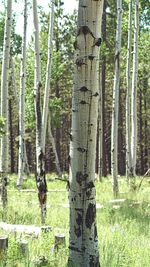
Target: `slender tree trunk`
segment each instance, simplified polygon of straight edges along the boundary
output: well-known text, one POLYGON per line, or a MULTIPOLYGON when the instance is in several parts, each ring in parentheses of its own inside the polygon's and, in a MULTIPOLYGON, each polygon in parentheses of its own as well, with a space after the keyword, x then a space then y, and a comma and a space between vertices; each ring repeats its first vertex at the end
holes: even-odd
POLYGON ((122 0, 117 0, 117 22, 116 39, 115 58, 115 72, 114 79, 113 96, 112 115, 112 127, 111 146, 111 164, 112 174, 113 188, 113 192, 116 197, 117 195, 119 190, 118 183, 118 176, 117 178, 118 172, 118 119, 119 101, 119 97, 120 77, 120 61, 121 41, 121 34, 122 14, 122 0))
POLYGON ((98 243, 96 220, 95 180, 95 166, 96 144, 98 108, 99 90, 98 86, 99 76, 99 47, 101 43, 101 37, 100 39, 103 7, 103 1, 79 0, 78 21, 78 26, 75 44, 75 66, 74 85, 72 105, 72 122, 70 152, 70 176, 69 180, 70 222, 69 257, 69 266, 84 267, 96 267, 100 266, 99 258, 98 243))
MULTIPOLYGON (((14 62, 13 57, 11 57, 11 61, 12 75, 12 82, 13 90, 15 98, 15 99, 19 110, 19 99, 17 91, 16 81, 15 72, 15 66, 14 62)), ((30 173, 28 161, 26 147, 26 143, 24 138, 24 174, 25 172, 28 176, 30 173)))
POLYGON ((12 56, 11 58, 11 62, 12 76, 12 85, 15 98, 18 108, 19 108, 19 99, 17 91, 16 79, 15 74, 15 66, 14 61, 12 56))
MULTIPOLYGON (((49 27, 48 42, 48 58, 47 62, 46 79, 45 87, 44 98, 43 112, 42 119, 42 127, 43 145, 43 149, 45 149, 45 142, 46 136, 47 124, 48 112, 49 108, 48 106, 49 102, 50 86, 51 72, 52 54, 52 46, 53 36, 54 18, 54 3, 55 2, 51 1, 51 11, 49 23, 49 27)), ((52 127, 50 126, 49 126, 50 128, 52 127)), ((52 132, 51 133, 52 135, 52 132)))
POLYGON ((24 29, 22 41, 22 51, 21 64, 20 83, 20 90, 19 109, 19 154, 18 173, 18 177, 17 186, 22 188, 24 171, 25 163, 25 140, 24 142, 25 134, 25 124, 24 126, 25 118, 25 87, 26 69, 26 53, 27 35, 27 0, 24 0, 24 29))
POLYGON ((127 84, 126 101, 126 177, 128 181, 129 177, 130 176, 132 175, 131 166, 131 109, 130 111, 131 103, 131 56, 132 38, 132 0, 130 0, 129 3, 129 11, 128 30, 128 47, 127 58, 126 77, 127 84))
POLYGON ((130 182, 131 188, 134 187, 135 180, 134 178, 136 174, 136 158, 137 140, 137 87, 138 69, 138 40, 139 22, 139 1, 137 0, 135 2, 135 17, 134 36, 134 42, 133 61, 133 68, 132 83, 131 102, 131 128, 132 126, 131 133, 131 160, 132 164, 131 168, 133 176, 132 178, 131 176, 130 182))
POLYGON ((43 149, 42 130, 42 122, 41 103, 41 99, 40 99, 42 83, 41 85, 41 56, 39 42, 39 27, 38 23, 37 6, 37 1, 33 0, 33 16, 34 26, 35 46, 35 86, 34 84, 35 90, 35 106, 36 126, 36 181, 38 192, 38 196, 41 209, 41 223, 45 223, 46 214, 46 210, 47 190, 47 186, 45 172, 45 157, 43 149))
POLYGON ((9 99, 9 124, 10 140, 10 154, 11 164, 11 168, 10 166, 11 173, 14 173, 15 171, 15 159, 14 148, 14 144, 13 129, 13 123, 12 108, 12 101, 13 100, 9 99))
MULTIPOLYGON (((102 112, 102 118, 101 116, 102 123, 101 121, 102 127, 102 131, 101 150, 102 155, 101 159, 102 171, 102 176, 106 177, 107 175, 106 155, 106 146, 105 137, 106 127, 105 104, 105 93, 106 85, 105 87, 106 75, 106 58, 105 54, 102 58, 101 78, 101 102, 102 108, 101 106, 102 112)), ((107 0, 104 0, 104 9, 102 19, 102 38, 103 42, 106 42, 106 16, 107 0)))
POLYGON ((50 141, 52 145, 53 152, 55 156, 55 163, 57 172, 59 176, 61 176, 61 172, 60 165, 57 153, 55 141, 52 133, 51 127, 51 123, 50 119, 51 121, 51 116, 49 112, 49 125, 48 130, 50 141))
POLYGON ((144 141, 143 130, 143 123, 142 108, 142 98, 143 100, 142 89, 140 85, 139 100, 139 131, 140 147, 140 169, 139 171, 140 175, 144 175, 145 171, 144 173, 144 148, 143 146, 144 144, 143 139, 144 141))
POLYGON ((125 145, 124 134, 123 135, 124 131, 123 114, 122 107, 123 99, 120 93, 119 102, 119 107, 118 124, 119 124, 118 131, 118 171, 119 175, 124 176, 125 174, 125 148, 124 150, 125 145))
POLYGON ((5 133, 2 137, 1 140, 1 144, 0 159, 1 157, 0 167, 2 175, 2 187, 1 191, 3 206, 4 208, 7 203, 7 182, 8 162, 8 81, 10 54, 10 42, 11 32, 12 12, 12 0, 8 0, 7 3, 6 15, 5 26, 4 36, 3 57, 2 64, 1 85, 1 116, 5 118, 5 125, 4 129, 5 133))
POLYGON ((102 101, 103 103, 102 94, 102 87, 101 74, 101 70, 99 66, 100 71, 99 76, 99 95, 100 93, 99 100, 98 117, 98 138, 99 136, 98 141, 98 177, 101 182, 102 182, 102 176, 103 172, 102 174, 103 168, 103 119, 102 121, 103 115, 103 108, 102 101))

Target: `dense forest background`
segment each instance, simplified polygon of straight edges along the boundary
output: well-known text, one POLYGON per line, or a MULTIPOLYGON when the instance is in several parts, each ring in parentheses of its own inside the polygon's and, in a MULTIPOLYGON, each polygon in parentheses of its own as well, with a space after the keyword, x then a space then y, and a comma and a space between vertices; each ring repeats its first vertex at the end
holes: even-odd
MULTIPOLYGON (((49 107, 53 135, 55 140, 61 171, 66 172, 69 168, 69 163, 68 159, 69 153, 70 134, 71 112, 71 103, 73 79, 74 45, 75 37, 76 11, 71 15, 66 15, 64 11, 63 2, 59 0, 55 4, 55 15, 53 45, 52 67, 51 80, 51 89, 49 107)), ((150 77, 149 73, 150 67, 150 36, 149 32, 150 26, 150 2, 144 0, 140 2, 139 53, 138 83, 137 100, 138 141, 137 144, 137 174, 142 175, 147 171, 150 165, 150 77)), ((101 80, 100 84, 103 98, 102 104, 103 140, 103 158, 102 162, 103 168, 103 176, 107 176, 111 171, 111 130, 112 108, 112 99, 114 72, 115 36, 116 26, 116 8, 115 1, 109 0, 105 1, 104 8, 102 28, 102 39, 100 59, 100 72, 101 80)), ((11 43, 11 59, 9 73, 9 152, 10 157, 9 166, 10 173, 18 173, 18 134, 18 106, 17 97, 19 96, 21 48, 22 38, 15 32, 16 18, 14 11, 13 16, 13 23, 11 43)), ((27 156, 30 171, 35 173, 35 120, 34 97, 34 44, 32 36, 27 48, 25 107, 25 137, 27 156)), ((127 50, 128 26, 128 1, 123 1, 123 13, 122 36, 120 85, 119 110, 118 156, 118 166, 120 175, 125 175, 126 169, 125 119, 126 87, 126 72, 127 50)), ((44 96, 44 89, 46 72, 48 27, 49 16, 43 9, 39 7, 39 15, 41 28, 40 33, 41 60, 42 66, 42 87, 44 96)), ((49 136, 47 134, 46 143, 46 172, 56 171, 55 160, 49 136)), ((1 71, 5 16, 5 12, 0 12, 0 75, 1 71)), ((97 144, 97 156, 96 167, 98 172, 98 146, 97 144)), ((1 119, 1 127, 3 123, 3 119, 1 119)))

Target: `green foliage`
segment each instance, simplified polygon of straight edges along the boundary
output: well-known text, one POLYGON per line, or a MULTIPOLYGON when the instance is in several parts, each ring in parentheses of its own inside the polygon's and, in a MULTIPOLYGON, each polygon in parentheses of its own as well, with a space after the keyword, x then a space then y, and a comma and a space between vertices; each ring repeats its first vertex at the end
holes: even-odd
POLYGON ((62 109, 62 99, 57 97, 54 97, 50 99, 50 101, 49 105, 51 113, 51 117, 53 124, 55 127, 59 127, 60 125, 61 120, 60 117, 61 119, 61 114, 63 110, 62 109))

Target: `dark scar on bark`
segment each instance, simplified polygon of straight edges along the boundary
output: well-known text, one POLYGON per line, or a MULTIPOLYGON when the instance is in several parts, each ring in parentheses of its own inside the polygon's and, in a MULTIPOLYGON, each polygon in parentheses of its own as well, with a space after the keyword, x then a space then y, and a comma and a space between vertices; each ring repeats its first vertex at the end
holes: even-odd
POLYGON ((96 215, 96 205, 91 203, 88 205, 88 208, 86 214, 86 218, 85 223, 87 228, 91 229, 92 225, 95 221, 96 215))

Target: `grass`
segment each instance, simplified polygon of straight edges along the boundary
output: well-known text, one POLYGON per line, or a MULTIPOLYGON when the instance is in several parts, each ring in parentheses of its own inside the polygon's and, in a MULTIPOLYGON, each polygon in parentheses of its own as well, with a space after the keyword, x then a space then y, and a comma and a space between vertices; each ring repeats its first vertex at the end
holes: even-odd
MULTIPOLYGON (((126 198, 126 201, 117 207, 113 207, 109 202, 113 197, 111 185, 111 180, 108 178, 101 183, 96 181, 97 193, 97 203, 104 205, 104 209, 97 209, 97 222, 99 238, 100 255, 101 267, 150 267, 150 212, 150 185, 146 179, 143 183, 140 191, 132 193, 128 192, 128 187, 124 178, 120 178, 120 194, 119 198, 126 198)), ((0 236, 5 234, 9 236, 9 243, 7 255, 0 258, 0 266, 15 267, 23 267, 28 266, 33 267, 37 266, 58 267, 63 267, 67 266, 68 250, 69 209, 61 207, 61 203, 68 203, 68 197, 67 192, 48 192, 48 200, 47 219, 46 223, 52 227, 52 232, 44 233, 38 238, 31 236, 21 236, 15 233, 8 233, 0 229, 0 236), (54 237, 56 233, 66 233, 66 246, 55 252, 51 251, 54 244, 54 237), (18 239, 27 239, 29 247, 29 253, 25 258, 18 246, 18 239)), ((7 223, 16 224, 26 224, 40 226, 40 212, 36 193, 31 193, 21 192, 14 190, 16 185, 16 177, 11 175, 9 184, 8 199, 9 199, 7 211, 7 223)), ((66 189, 66 183, 54 180, 55 174, 48 176, 48 189, 66 189)), ((29 188, 36 189, 34 179, 31 175, 30 179, 26 177, 24 184, 24 188, 29 188)), ((0 222, 3 218, 3 211, 0 205, 0 222)), ((139 177, 136 182, 139 183, 139 177)))

